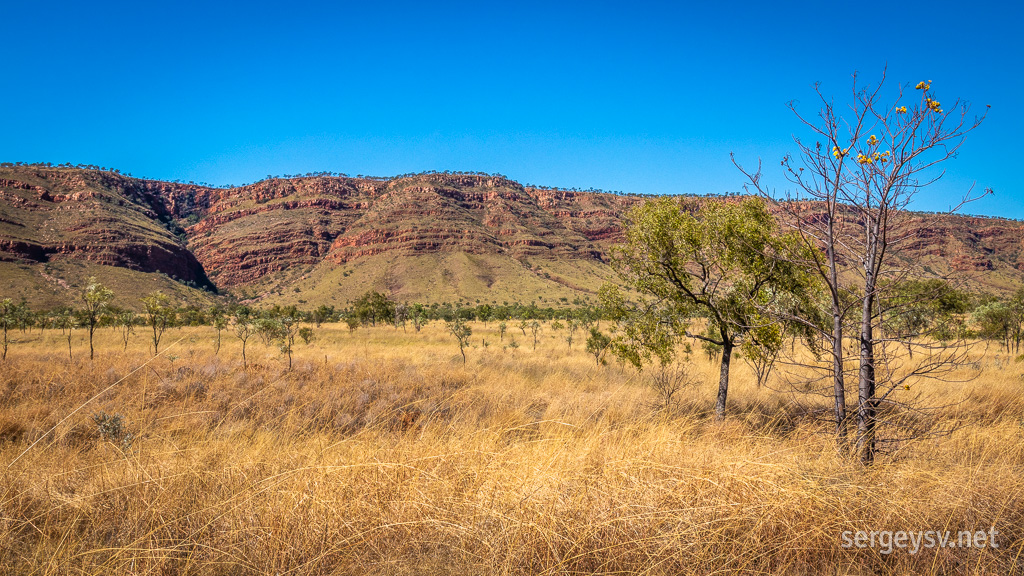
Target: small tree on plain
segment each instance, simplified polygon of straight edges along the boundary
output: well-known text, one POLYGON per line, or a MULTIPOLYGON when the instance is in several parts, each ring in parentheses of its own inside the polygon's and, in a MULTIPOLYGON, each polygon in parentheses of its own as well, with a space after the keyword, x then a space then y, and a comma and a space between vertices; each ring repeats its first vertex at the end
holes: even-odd
POLYGON ((533 340, 533 350, 535 350, 538 342, 540 332, 542 327, 539 321, 533 320, 529 326, 533 340))
POLYGON ((134 332, 136 317, 135 312, 128 310, 119 311, 114 318, 114 322, 120 332, 123 343, 123 351, 126 352, 130 337, 134 332))
POLYGON ((591 327, 589 336, 586 342, 586 351, 590 354, 594 356, 597 366, 601 365, 604 356, 612 343, 612 339, 608 336, 604 334, 596 327, 591 327))
POLYGON ((462 318, 455 316, 452 320, 446 321, 446 330, 457 340, 464 363, 467 361, 465 353, 465 348, 469 345, 469 341, 472 334, 471 327, 462 318))
POLYGON ((94 276, 87 279, 87 285, 82 294, 82 299, 84 306, 82 313, 82 324, 87 328, 91 361, 94 357, 94 334, 96 327, 100 324, 103 314, 107 309, 114 297, 114 293, 97 281, 94 276))
POLYGON ((395 303, 384 294, 374 291, 368 291, 353 303, 353 312, 355 315, 364 326, 376 326, 378 321, 384 323, 389 323, 394 322, 396 307, 395 303))
POLYGON ((252 323, 249 313, 247 309, 241 309, 236 311, 232 318, 233 329, 236 336, 242 343, 242 348, 241 352, 243 361, 243 369, 247 369, 247 343, 250 338, 255 332, 255 328, 252 323))
POLYGON ((300 325, 299 320, 293 316, 285 316, 278 320, 280 327, 278 342, 280 350, 287 355, 288 361, 288 369, 292 370, 292 357, 295 339, 300 325))
POLYGON ((625 243, 616 250, 612 263, 620 278, 641 295, 640 304, 629 304, 613 284, 601 288, 602 302, 624 326, 623 337, 618 339, 618 351, 638 368, 654 353, 665 363, 672 352, 673 336, 684 335, 721 351, 718 392, 714 406, 717 420, 725 417, 732 356, 735 349, 753 342, 781 342, 775 336, 781 329, 767 309, 789 300, 804 302, 814 298, 813 277, 792 261, 805 259, 804 248, 794 234, 779 234, 775 221, 762 200, 752 197, 739 202, 704 200, 693 214, 685 199, 666 198, 647 202, 632 210, 625 243), (689 318, 702 318, 701 331, 690 331, 689 318))
POLYGON ((143 298, 142 301, 148 325, 151 331, 154 354, 159 354, 159 345, 163 335, 167 328, 173 326, 176 318, 176 312, 170 304, 170 298, 160 291, 156 291, 143 298))
POLYGON ((2 357, 0 360, 6 360, 8 349, 10 342, 9 331, 19 328, 24 329, 28 322, 31 316, 27 306, 23 303, 15 304, 11 298, 0 300, 0 330, 2 330, 2 357))
POLYGON ((263 344, 269 347, 274 345, 278 340, 282 338, 283 327, 278 319, 272 318, 258 318, 253 321, 255 332, 260 338, 263 344))
POLYGON ((72 347, 72 343, 73 329, 77 327, 77 322, 74 314, 72 310, 68 308, 62 308, 53 312, 50 318, 51 326, 61 330, 62 334, 66 337, 69 355, 69 361, 73 360, 72 347))
POLYGON ((358 317, 354 314, 349 314, 344 317, 344 321, 350 332, 354 332, 357 328, 358 329, 361 323, 358 317))
POLYGON ((567 322, 567 327, 566 325, 567 333, 565 339, 567 343, 569 351, 571 350, 572 344, 575 338, 575 334, 580 328, 580 322, 575 319, 570 318, 567 322))

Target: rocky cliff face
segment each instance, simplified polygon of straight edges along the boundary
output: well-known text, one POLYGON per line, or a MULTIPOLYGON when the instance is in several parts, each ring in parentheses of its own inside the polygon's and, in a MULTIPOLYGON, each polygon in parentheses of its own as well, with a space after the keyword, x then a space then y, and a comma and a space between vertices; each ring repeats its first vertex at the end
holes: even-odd
POLYGON ((455 251, 473 254, 502 254, 514 258, 537 256, 556 258, 603 260, 607 243, 618 237, 622 213, 637 200, 605 194, 588 194, 527 189, 507 179, 490 176, 432 174, 384 181, 346 178, 316 177, 266 181, 235 189, 209 203, 200 221, 187 229, 193 251, 208 270, 215 271, 217 284, 228 286, 245 285, 292 266, 308 266, 324 261, 339 265, 368 256, 380 254, 404 255, 455 251))
MULTIPOLYGON (((582 286, 604 273, 609 247, 621 238, 624 214, 643 199, 635 196, 529 188, 499 176, 464 174, 427 174, 389 179, 334 177, 307 177, 265 180, 248 186, 224 189, 138 179, 94 170, 21 166, 0 168, 0 262, 43 263, 58 259, 79 260, 145 272, 157 272, 198 285, 208 284, 207 275, 221 288, 282 287, 318 271, 350 267, 361 262, 375 261, 383 287, 409 284, 400 274, 424 274, 424 268, 398 263, 426 255, 467 254, 461 275, 477 279, 483 292, 509 274, 553 282, 572 291, 589 291, 597 286, 582 286)), ((1000 219, 912 214, 907 225, 915 231, 903 255, 939 275, 953 271, 973 273, 977 286, 1001 290, 1024 279, 1024 223, 1000 219)), ((815 205, 801 206, 808 218, 815 218, 815 205)), ((446 270, 438 282, 451 276, 446 270)))
POLYGON ((210 285, 203 267, 185 245, 182 231, 174 222, 171 199, 175 193, 191 196, 178 185, 142 181, 104 172, 55 168, 20 167, 0 169, 0 261, 39 263, 66 258, 146 272, 161 272, 173 278, 200 286, 210 285))

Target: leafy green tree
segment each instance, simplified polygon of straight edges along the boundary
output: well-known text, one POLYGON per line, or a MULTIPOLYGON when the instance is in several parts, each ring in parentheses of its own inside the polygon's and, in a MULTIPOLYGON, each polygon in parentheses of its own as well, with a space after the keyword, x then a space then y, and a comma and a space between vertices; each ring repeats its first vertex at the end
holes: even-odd
POLYGON ((536 320, 532 320, 529 325, 533 341, 533 350, 535 350, 538 342, 539 336, 542 326, 540 322, 536 320))
POLYGON ((159 354, 159 345, 166 328, 174 326, 177 316, 176 311, 170 302, 170 298, 160 291, 156 291, 142 298, 143 305, 147 323, 151 331, 154 354, 159 354))
POLYGON ((134 330, 136 318, 135 312, 128 310, 121 310, 116 313, 113 318, 114 325, 120 330, 123 343, 123 350, 126 351, 130 336, 134 334, 134 330))
POLYGON ((232 317, 232 324, 235 335, 242 342, 242 349, 243 369, 247 369, 247 357, 246 353, 248 341, 255 332, 255 328, 252 321, 250 309, 242 307, 235 311, 232 317))
POLYGON ((221 345, 222 333, 228 326, 229 321, 223 309, 218 306, 214 306, 209 310, 208 315, 211 325, 216 331, 216 338, 215 355, 219 356, 219 352, 221 345))
POLYGON ((974 310, 973 314, 975 322, 979 325, 979 336, 984 339, 997 341, 1008 350, 1010 350, 1016 316, 1012 306, 1004 301, 996 300, 983 304, 974 310))
POLYGON ((805 261, 799 240, 790 234, 782 234, 762 201, 753 197, 738 202, 705 200, 694 215, 682 199, 664 198, 643 203, 631 212, 624 245, 618 248, 611 263, 623 281, 642 296, 639 304, 627 307, 613 286, 603 291, 605 304, 624 324, 625 339, 619 339, 618 351, 637 366, 654 353, 665 361, 671 356, 675 336, 684 335, 721 348, 722 355, 715 411, 718 419, 725 417, 732 354, 737 347, 750 342, 770 343, 779 329, 771 309, 793 298, 803 300, 811 297, 813 283, 808 273, 794 262, 805 261), (702 330, 694 332, 688 319, 700 318, 702 330))
POLYGON ((422 304, 415 304, 411 307, 410 316, 412 320, 415 331, 419 332, 428 320, 426 310, 422 304))
POLYGON ((311 319, 317 329, 321 327, 322 323, 331 321, 335 315, 335 310, 333 306, 321 305, 316 309, 314 310, 311 316, 311 319))
POLYGON ((2 356, 0 359, 5 361, 7 355, 10 342, 9 332, 19 328, 24 329, 28 324, 31 314, 26 304, 23 303, 15 304, 12 299, 8 298, 0 301, 0 329, 2 329, 2 356))
POLYGON ((73 331, 77 326, 77 320, 72 310, 65 307, 53 311, 49 320, 52 327, 61 330, 62 334, 66 337, 67 341, 69 356, 69 361, 73 360, 72 349, 72 341, 73 331))
POLYGON ((488 304, 481 304, 477 306, 475 314, 478 319, 483 322, 486 327, 488 321, 489 321, 493 318, 494 312, 493 307, 488 304))
POLYGON ((294 346, 294 342, 300 325, 299 318, 295 315, 282 316, 277 321, 280 326, 278 341, 279 349, 288 357, 288 369, 292 370, 292 357, 294 346))
POLYGON ((581 325, 579 321, 574 318, 567 319, 566 325, 567 335, 566 333, 565 341, 567 342, 568 348, 570 351, 575 337, 575 333, 580 329, 581 325))
POLYGON ((471 327, 461 318, 457 316, 451 320, 446 321, 446 331, 456 338, 464 363, 467 361, 465 353, 465 349, 469 344, 472 333, 471 327))
POLYGON ((353 313, 363 326, 369 325, 376 326, 377 322, 388 323, 393 322, 395 317, 395 303, 389 299, 386 295, 373 291, 368 291, 353 303, 353 313))
POLYGON ((82 311, 82 324, 87 328, 91 361, 94 357, 94 349, 93 342, 95 329, 100 324, 102 316, 114 298, 114 293, 97 281, 94 276, 87 279, 87 285, 82 294, 84 307, 82 311))
MULTIPOLYGON (((684 312, 667 306, 649 306, 642 300, 640 304, 628 301, 616 285, 606 284, 598 292, 605 316, 617 326, 619 334, 612 340, 610 348, 615 355, 639 369, 656 357, 663 365, 670 363, 675 353, 680 334, 685 333, 687 317, 684 312)), ((576 321, 570 321, 570 336, 568 340, 571 347, 572 333, 575 329, 576 321)))
POLYGON ((276 341, 283 338, 283 327, 279 319, 270 317, 258 318, 253 321, 255 332, 260 338, 265 346, 271 346, 275 345, 276 341))
POLYGON ((344 317, 344 321, 350 332, 354 331, 361 325, 359 318, 354 314, 349 314, 344 317))
POLYGON ((596 327, 591 327, 589 336, 586 342, 586 350, 589 354, 593 355, 598 366, 600 366, 603 358, 612 343, 612 339, 608 336, 604 334, 596 327))

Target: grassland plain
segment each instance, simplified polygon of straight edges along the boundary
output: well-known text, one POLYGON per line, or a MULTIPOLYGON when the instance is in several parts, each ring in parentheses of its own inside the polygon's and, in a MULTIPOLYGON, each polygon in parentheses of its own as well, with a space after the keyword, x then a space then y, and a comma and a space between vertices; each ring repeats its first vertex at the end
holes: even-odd
POLYGON ((83 335, 75 335, 76 359, 70 361, 60 332, 20 334, 0 372, 0 574, 1012 574, 1024 571, 1024 367, 1006 354, 978 346, 963 373, 971 382, 919 385, 930 403, 950 405, 935 416, 956 429, 951 435, 906 444, 871 469, 838 457, 826 427, 802 416, 791 395, 755 385, 753 375, 738 363, 726 422, 715 423, 710 412, 717 366, 699 354, 692 359, 693 385, 684 389, 674 410, 655 411, 649 373, 594 362, 577 341, 570 351, 560 333, 546 325, 536 351, 530 338, 513 328, 500 339, 495 325, 476 324, 465 366, 453 340, 437 322, 417 333, 386 327, 356 330, 325 324, 312 344, 299 345, 292 371, 276 348, 249 341, 250 369, 242 369, 239 342, 226 331, 219 355, 214 353, 215 331, 208 327, 171 330, 158 357, 151 358, 141 332, 124 353, 119 333, 101 329, 95 362, 85 360, 83 335), (916 553, 841 548, 840 533, 859 530, 986 530, 997 529, 999 549, 925 549, 916 553))

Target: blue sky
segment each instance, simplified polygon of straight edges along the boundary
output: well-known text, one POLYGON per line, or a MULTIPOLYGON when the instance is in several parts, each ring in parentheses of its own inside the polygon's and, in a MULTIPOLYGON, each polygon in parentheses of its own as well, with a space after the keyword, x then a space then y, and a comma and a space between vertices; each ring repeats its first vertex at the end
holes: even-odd
POLYGON ((813 82, 840 98, 849 92, 851 72, 874 82, 887 64, 891 81, 931 80, 941 102, 965 97, 979 113, 991 104, 989 118, 970 138, 942 181, 920 195, 918 209, 943 210, 973 184, 997 193, 968 207, 966 212, 1024 218, 1024 194, 1016 168, 1022 121, 1021 43, 1016 41, 1024 10, 1019 3, 715 3, 352 2, 324 3, 296 1, 285 3, 140 2, 122 3, 10 2, 0 8, 6 32, 0 48, 4 72, 0 98, 5 127, 0 143, 0 160, 86 163, 114 167, 138 176, 237 185, 272 175, 327 171, 384 176, 426 170, 496 171, 524 183, 648 193, 717 193, 740 190, 744 180, 728 160, 731 151, 747 166, 763 157, 768 181, 785 188, 776 167, 800 127, 785 103, 795 99, 814 110, 813 82))

